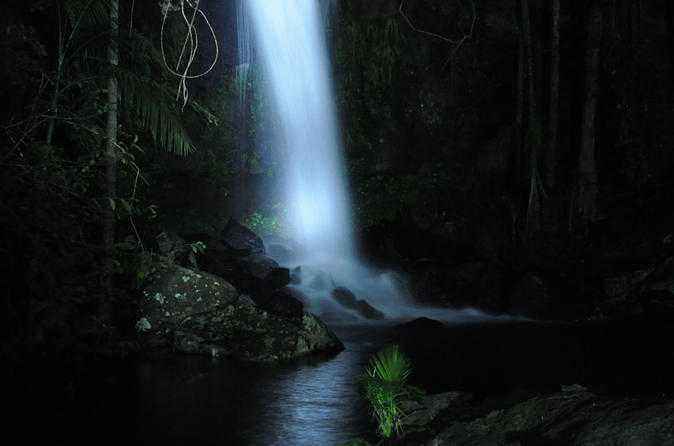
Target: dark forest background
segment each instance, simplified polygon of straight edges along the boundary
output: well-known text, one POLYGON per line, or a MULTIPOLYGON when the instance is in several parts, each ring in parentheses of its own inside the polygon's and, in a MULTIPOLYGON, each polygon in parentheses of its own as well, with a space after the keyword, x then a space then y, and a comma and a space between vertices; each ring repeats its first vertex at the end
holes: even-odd
MULTIPOLYGON (((416 299, 443 306, 474 306, 493 312, 509 312, 547 319, 583 319, 637 316, 660 318, 674 315, 671 289, 646 289, 644 280, 674 268, 674 176, 674 6, 667 0, 601 0, 585 1, 477 0, 369 1, 341 0, 333 9, 329 27, 336 90, 357 224, 363 251, 372 261, 404 271, 416 299)), ((0 201, 2 280, 0 335, 3 356, 84 352, 117 354, 133 350, 139 288, 166 241, 178 235, 194 257, 208 250, 208 240, 233 216, 263 235, 283 235, 283 206, 268 187, 279 172, 264 149, 254 143, 265 131, 265 100, 256 91, 260 78, 254 75, 242 85, 250 93, 243 114, 237 104, 242 81, 236 66, 236 15, 233 2, 202 1, 219 39, 220 59, 209 76, 188 82, 190 97, 185 106, 176 96, 179 80, 165 69, 160 48, 162 12, 159 2, 119 2, 119 20, 111 20, 108 2, 81 0, 6 0, 0 15, 0 130, 0 201)), ((168 59, 176 61, 186 29, 170 17, 165 28, 168 59)), ((215 50, 203 25, 198 32, 204 46, 193 69, 207 68, 215 50)))

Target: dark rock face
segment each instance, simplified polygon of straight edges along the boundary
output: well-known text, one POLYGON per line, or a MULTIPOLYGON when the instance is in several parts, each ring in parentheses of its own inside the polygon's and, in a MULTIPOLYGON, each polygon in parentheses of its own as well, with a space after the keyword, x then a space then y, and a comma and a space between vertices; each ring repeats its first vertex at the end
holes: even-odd
POLYGON ((648 315, 656 319, 664 319, 670 321, 674 321, 674 257, 669 257, 658 265, 642 286, 642 290, 640 299, 643 304, 648 315))
POLYGON ((265 301, 274 290, 284 287, 290 282, 290 271, 285 268, 281 268, 277 262, 270 257, 264 254, 264 246, 262 240, 255 233, 231 219, 217 240, 212 238, 205 242, 206 250, 199 258, 199 263, 202 269, 210 273, 226 279, 243 292, 248 293, 257 302, 265 301))
POLYGON ((265 252, 263 240, 249 229, 231 218, 221 232, 221 240, 225 249, 235 256, 245 256, 253 254, 261 254, 265 252))
POLYGON ((196 267, 196 258, 187 242, 181 237, 176 234, 168 232, 163 232, 156 237, 156 240, 158 251, 161 255, 170 261, 186 267, 196 267))
POLYGON ((550 319, 560 315, 558 311, 561 307, 560 297, 558 293, 558 288, 551 285, 550 282, 543 277, 534 273, 527 273, 519 280, 511 291, 509 297, 511 313, 538 319, 550 319))
POLYGON ((290 359, 316 352, 340 351, 343 346, 333 333, 317 318, 302 311, 301 302, 290 300, 271 304, 280 310, 271 314, 244 295, 240 295, 234 287, 224 280, 213 275, 167 264, 158 265, 143 293, 141 305, 141 315, 137 322, 136 327, 145 350, 150 353, 169 353, 173 351, 184 353, 218 356, 226 355, 249 361, 266 362, 290 359))
POLYGON ((373 307, 364 300, 359 300, 349 289, 342 287, 338 287, 333 290, 331 294, 334 300, 344 307, 355 311, 363 317, 363 318, 373 320, 380 320, 385 318, 385 314, 373 307))
POLYGON ((412 274, 412 290, 415 297, 422 302, 426 302, 454 307, 474 306, 491 312, 505 312, 508 308, 503 289, 505 274, 502 268, 495 263, 476 261, 471 261, 456 265, 450 266, 439 263, 421 261, 414 266, 412 274))
POLYGON ((270 243, 267 247, 267 254, 271 257, 278 262, 282 264, 286 264, 290 262, 296 258, 295 254, 291 248, 283 244, 279 243, 270 243))
POLYGON ((674 444, 674 402, 665 400, 647 402, 628 398, 617 399, 597 396, 580 386, 567 386, 561 392, 547 396, 534 397, 506 409, 494 410, 471 420, 453 420, 445 422, 439 434, 430 434, 426 444, 443 445, 510 445, 533 444, 602 445, 608 444, 623 445, 655 445, 674 444))
POLYGON ((304 312, 304 303, 307 298, 298 291, 289 287, 283 287, 272 292, 269 298, 260 303, 260 307, 272 313, 295 319, 300 319, 304 312))
POLYGON ((473 398, 472 394, 464 392, 446 392, 444 393, 436 394, 425 396, 419 401, 404 401, 402 407, 403 413, 406 414, 402 421, 406 431, 422 429, 427 426, 443 411, 451 407, 460 406, 470 402, 473 398))
POLYGON ((442 330, 448 327, 445 323, 432 319, 424 317, 421 317, 405 323, 397 327, 401 331, 405 332, 416 333, 414 334, 433 332, 433 330, 442 330))
POLYGON ((290 273, 288 269, 279 267, 278 263, 269 257, 262 254, 254 254, 240 259, 236 262, 234 273, 231 278, 241 289, 252 294, 254 299, 265 299, 275 290, 284 287, 290 283, 290 273))

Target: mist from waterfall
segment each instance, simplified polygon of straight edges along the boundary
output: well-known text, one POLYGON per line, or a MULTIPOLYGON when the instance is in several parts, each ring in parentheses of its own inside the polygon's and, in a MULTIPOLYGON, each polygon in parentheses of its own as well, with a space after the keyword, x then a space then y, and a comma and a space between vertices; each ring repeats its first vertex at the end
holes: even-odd
POLYGON ((475 310, 454 311, 419 308, 412 304, 401 277, 389 271, 380 271, 366 266, 359 260, 353 234, 350 202, 336 114, 326 37, 325 8, 331 0, 239 0, 237 13, 239 58, 237 76, 246 81, 251 65, 261 69, 263 92, 271 106, 269 121, 272 135, 257 143, 270 145, 282 174, 280 185, 287 210, 285 222, 289 237, 299 249, 299 255, 292 260, 277 259, 285 266, 294 268, 295 286, 309 298, 309 309, 325 318, 346 320, 358 317, 339 305, 331 296, 332 289, 339 286, 349 288, 358 299, 363 299, 385 313, 388 318, 398 318, 426 316, 444 319, 465 320, 483 316, 475 310))

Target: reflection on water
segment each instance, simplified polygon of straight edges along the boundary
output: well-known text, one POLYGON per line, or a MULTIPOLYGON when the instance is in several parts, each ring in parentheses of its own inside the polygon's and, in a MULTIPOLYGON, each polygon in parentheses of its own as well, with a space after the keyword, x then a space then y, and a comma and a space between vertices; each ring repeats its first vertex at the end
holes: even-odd
POLYGON ((671 339, 672 324, 624 322, 577 324, 547 324, 524 322, 455 323, 447 326, 434 322, 420 320, 392 330, 392 322, 362 326, 341 326, 334 329, 346 345, 346 351, 330 358, 313 358, 277 366, 260 366, 206 358, 181 356, 169 360, 138 363, 118 360, 72 364, 32 364, 2 382, 9 385, 0 392, 10 412, 3 426, 7 437, 12 429, 28 444, 94 444, 209 445, 337 445, 348 439, 374 431, 355 382, 372 353, 389 340, 399 343, 413 361, 412 383, 432 393, 453 390, 465 390, 483 396, 495 396, 515 389, 558 390, 560 384, 580 383, 602 393, 674 393, 671 377, 674 373, 671 351, 661 341, 671 339))
POLYGON ((336 330, 345 343, 346 350, 331 358, 313 358, 278 367, 266 368, 196 357, 177 358, 169 362, 152 362, 142 364, 139 369, 140 396, 139 435, 143 443, 157 444, 226 445, 231 444, 254 445, 335 445, 371 431, 369 416, 358 392, 356 380, 370 356, 383 342, 383 334, 371 328, 343 327, 336 330))

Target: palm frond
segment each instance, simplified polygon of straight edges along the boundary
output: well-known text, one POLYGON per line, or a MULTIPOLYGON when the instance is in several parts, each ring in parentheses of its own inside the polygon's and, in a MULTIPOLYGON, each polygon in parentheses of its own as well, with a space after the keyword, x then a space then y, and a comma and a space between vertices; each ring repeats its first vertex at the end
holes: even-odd
POLYGON ((391 437, 394 433, 399 434, 402 430, 402 420, 405 415, 401 407, 402 398, 409 394, 406 384, 412 369, 410 360, 399 350, 398 345, 391 345, 386 347, 372 358, 362 378, 362 384, 366 398, 369 403, 374 417, 377 421, 379 433, 385 438, 391 437))
POLYGON ((385 382, 405 384, 411 372, 411 364, 409 360, 399 349, 398 345, 391 345, 378 352, 372 359, 370 363, 369 373, 373 376, 385 382))
POLYGON ((71 26, 92 27, 104 26, 107 29, 110 25, 110 16, 108 2, 103 0, 65 0, 63 3, 66 16, 71 26))
POLYGON ((188 133, 182 124, 181 118, 171 94, 160 84, 149 78, 141 77, 132 72, 124 70, 118 70, 118 79, 123 92, 122 99, 125 108, 131 116, 137 119, 140 125, 150 133, 156 145, 160 148, 184 157, 197 149, 194 145, 188 133))

